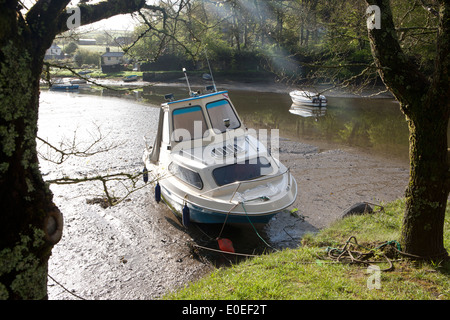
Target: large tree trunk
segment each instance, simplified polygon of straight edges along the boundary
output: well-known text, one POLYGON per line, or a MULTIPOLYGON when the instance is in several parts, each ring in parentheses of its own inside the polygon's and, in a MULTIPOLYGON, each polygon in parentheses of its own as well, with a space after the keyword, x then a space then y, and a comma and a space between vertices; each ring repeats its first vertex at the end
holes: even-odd
POLYGON ((430 78, 422 74, 418 66, 411 61, 403 52, 397 38, 389 0, 369 0, 367 4, 379 6, 381 14, 381 28, 369 30, 369 36, 373 55, 381 77, 386 86, 394 95, 399 102, 409 124, 410 136, 410 176, 409 183, 406 193, 406 206, 402 229, 401 244, 404 251, 414 257, 436 259, 448 256, 444 247, 443 240, 445 210, 449 191, 449 169, 447 155, 447 130, 450 113, 450 87, 449 78, 450 56, 450 44, 448 40, 450 27, 450 4, 446 1, 440 1, 440 7, 439 18, 440 24, 437 37, 437 50, 434 75, 430 78))
POLYGON ((30 33, 23 29, 23 21, 16 21, 16 9, 10 1, 8 8, 0 10, 0 19, 7 28, 1 33, 0 44, 1 85, 0 128, 1 149, 0 154, 0 202, 2 206, 0 220, 0 297, 12 299, 42 299, 46 297, 47 262, 53 245, 60 240, 62 229, 62 215, 52 202, 52 194, 45 184, 39 171, 35 142, 37 130, 39 87, 39 78, 42 68, 43 57, 33 47, 30 33))
POLYGON ((418 103, 414 118, 409 120, 410 140, 410 174, 409 183, 406 193, 406 209, 403 222, 401 242, 404 252, 425 258, 435 259, 447 256, 443 242, 444 222, 448 191, 447 131, 448 123, 448 103, 444 101, 428 101, 436 99, 426 99, 423 104, 418 103))
MULTIPOLYGON (((39 104, 39 81, 42 70, 45 52, 57 34, 67 30, 66 19, 72 15, 64 10, 70 0, 38 0, 24 18, 20 12, 20 7, 17 0, 0 1, 0 194, 0 299, 45 299, 47 295, 47 267, 52 248, 61 239, 63 223, 62 214, 52 201, 53 196, 43 179, 39 169, 36 147, 36 139, 39 104)), ((89 5, 81 4, 81 25, 88 24, 118 14, 136 11, 145 5, 145 1, 110 0, 97 4, 89 5)), ((160 7, 152 7, 153 9, 163 11, 160 7)))

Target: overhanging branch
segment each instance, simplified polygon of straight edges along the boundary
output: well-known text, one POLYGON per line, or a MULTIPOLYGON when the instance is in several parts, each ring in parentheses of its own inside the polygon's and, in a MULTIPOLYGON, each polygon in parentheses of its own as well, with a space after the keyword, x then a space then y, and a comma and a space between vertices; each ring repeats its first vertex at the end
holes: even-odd
MULTIPOLYGON (((80 26, 91 24, 120 14, 127 14, 135 12, 143 8, 154 11, 158 11, 162 13, 164 19, 166 19, 166 13, 164 8, 153 5, 146 5, 144 0, 137 0, 133 1, 127 0, 108 0, 93 4, 80 3, 78 7, 80 10, 80 26)), ((56 15, 49 17, 54 24, 56 21, 57 30, 57 34, 64 32, 68 30, 67 21, 73 13, 67 13, 66 9, 61 11, 56 15)), ((69 1, 65 0, 66 4, 63 8, 64 9, 69 1)))

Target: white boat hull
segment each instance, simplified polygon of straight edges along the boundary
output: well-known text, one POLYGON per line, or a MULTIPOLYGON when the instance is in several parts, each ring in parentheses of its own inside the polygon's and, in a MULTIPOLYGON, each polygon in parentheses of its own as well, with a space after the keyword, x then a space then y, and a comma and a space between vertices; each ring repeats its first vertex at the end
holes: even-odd
POLYGON ((149 157, 143 156, 151 180, 160 185, 162 199, 174 213, 181 217, 183 208, 186 204, 190 212, 190 221, 201 223, 247 223, 267 223, 274 216, 293 204, 297 195, 297 185, 295 179, 285 167, 280 163, 279 171, 275 174, 248 181, 239 181, 211 190, 198 190, 182 182, 168 171, 167 166, 162 165, 155 165, 148 161, 149 157))
POLYGON ((327 105, 327 100, 325 96, 323 95, 318 95, 314 93, 306 91, 305 91, 296 90, 289 93, 293 103, 297 105, 311 106, 316 107, 326 107, 327 105))

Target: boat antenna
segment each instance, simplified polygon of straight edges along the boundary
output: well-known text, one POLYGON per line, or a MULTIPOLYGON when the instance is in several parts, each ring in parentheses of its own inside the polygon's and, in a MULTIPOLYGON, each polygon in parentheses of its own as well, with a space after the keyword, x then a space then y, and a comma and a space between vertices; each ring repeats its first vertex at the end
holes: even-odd
POLYGON ((190 97, 192 94, 192 93, 190 85, 186 71, 186 68, 183 68, 182 70, 184 73, 187 84, 188 85, 189 93, 190 97))
POLYGON ((217 93, 217 90, 214 79, 213 75, 209 61, 207 53, 207 50, 205 46, 205 54, 211 77, 215 93, 216 91, 217 93))

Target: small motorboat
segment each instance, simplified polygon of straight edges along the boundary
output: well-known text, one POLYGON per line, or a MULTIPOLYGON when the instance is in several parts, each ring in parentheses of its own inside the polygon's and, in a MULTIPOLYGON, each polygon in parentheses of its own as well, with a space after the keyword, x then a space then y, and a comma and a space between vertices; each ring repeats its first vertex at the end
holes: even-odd
POLYGON ((57 83, 58 84, 53 84, 50 88, 50 90, 55 91, 75 91, 79 90, 79 85, 75 84, 71 84, 57 83))
POLYGON ((79 72, 78 73, 78 74, 83 75, 84 75, 94 72, 91 70, 83 70, 79 72))
POLYGON ((72 78, 57 78, 50 82, 49 90, 54 91, 75 91, 79 90, 79 85, 74 83, 71 83, 72 78))
POLYGON ((297 195, 297 184, 292 174, 278 159, 274 158, 263 143, 248 132, 230 100, 228 91, 217 91, 214 86, 207 87, 208 93, 191 92, 189 98, 174 100, 173 95, 166 95, 168 102, 161 104, 158 129, 153 145, 149 146, 147 142, 143 156, 144 168, 144 181, 151 180, 155 185, 155 201, 163 200, 175 214, 181 217, 184 225, 188 225, 189 221, 200 223, 268 223, 273 216, 292 205, 297 195))
POLYGON ((326 107, 327 105, 327 100, 325 96, 320 94, 308 91, 300 90, 294 90, 289 93, 293 103, 297 105, 302 105, 318 107, 326 107))
POLYGON ((129 82, 136 81, 138 80, 138 76, 136 75, 130 75, 123 78, 124 83, 125 82, 129 82))
POLYGON ((202 79, 205 80, 212 80, 212 78, 211 74, 205 73, 203 74, 202 75, 202 79))

